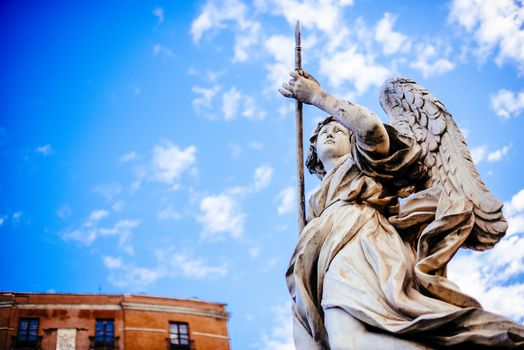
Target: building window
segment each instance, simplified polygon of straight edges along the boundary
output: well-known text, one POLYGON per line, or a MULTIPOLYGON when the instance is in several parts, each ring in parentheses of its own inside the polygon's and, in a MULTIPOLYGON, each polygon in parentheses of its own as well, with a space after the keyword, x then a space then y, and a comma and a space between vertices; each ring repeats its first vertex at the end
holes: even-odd
POLYGON ((114 339, 115 341, 114 332, 114 319, 96 319, 95 339, 95 343, 94 345, 95 349, 114 349, 114 339))
POLYGON ((190 349, 189 327, 187 323, 177 322, 169 322, 169 333, 170 349, 190 349))
POLYGON ((38 330, 39 320, 35 318, 23 318, 19 320, 19 323, 17 339, 19 343, 36 343, 38 339, 38 330))
POLYGON ((12 337, 12 348, 17 349, 39 349, 40 345, 41 337, 38 336, 39 319, 35 318, 22 318, 19 320, 18 331, 16 337, 12 337))

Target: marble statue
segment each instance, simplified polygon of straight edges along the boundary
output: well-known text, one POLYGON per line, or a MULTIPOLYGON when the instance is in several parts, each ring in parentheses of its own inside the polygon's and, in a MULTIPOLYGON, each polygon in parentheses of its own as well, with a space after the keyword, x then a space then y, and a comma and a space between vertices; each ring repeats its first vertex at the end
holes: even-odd
POLYGON ((312 133, 306 167, 321 179, 321 184, 309 199, 308 221, 300 236, 286 275, 287 284, 292 298, 295 347, 300 349, 432 349, 445 347, 478 348, 489 346, 508 348, 524 347, 524 327, 496 314, 484 310, 475 299, 461 292, 456 284, 446 278, 446 265, 460 247, 482 250, 492 248, 505 234, 507 223, 502 213, 502 203, 489 192, 475 167, 463 136, 443 104, 422 87, 409 79, 397 78, 386 81, 381 90, 380 103, 392 121, 391 125, 383 124, 376 115, 363 107, 327 93, 312 76, 305 72, 292 72, 290 81, 283 84, 279 91, 284 96, 317 107, 330 115, 312 133))

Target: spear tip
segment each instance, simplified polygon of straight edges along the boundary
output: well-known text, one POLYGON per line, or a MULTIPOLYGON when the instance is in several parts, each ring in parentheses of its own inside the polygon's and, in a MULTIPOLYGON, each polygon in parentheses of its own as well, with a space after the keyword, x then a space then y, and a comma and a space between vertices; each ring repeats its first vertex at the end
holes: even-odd
POLYGON ((301 21, 297 20, 295 30, 295 40, 296 46, 300 46, 301 42, 301 31, 300 22, 301 21))

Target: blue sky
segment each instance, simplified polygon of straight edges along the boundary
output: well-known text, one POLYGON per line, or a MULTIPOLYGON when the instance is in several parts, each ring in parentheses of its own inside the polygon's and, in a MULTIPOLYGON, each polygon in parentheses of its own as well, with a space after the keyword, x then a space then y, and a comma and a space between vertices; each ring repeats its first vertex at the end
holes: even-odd
MULTIPOLYGON (((229 330, 233 349, 290 349, 291 331, 284 274, 296 240, 294 104, 276 92, 293 66, 293 36, 295 21, 300 18, 303 30, 303 68, 316 76, 326 90, 372 109, 386 122, 378 101, 380 83, 392 75, 408 76, 427 88, 445 104, 465 134, 480 173, 492 192, 506 203, 505 211, 511 225, 507 235, 494 250, 482 253, 461 251, 450 265, 449 276, 487 308, 524 322, 524 181, 522 177, 524 117, 524 11, 522 1, 453 1, 397 2, 361 0, 287 1, 110 1, 77 2, 4 1, 0 6, 2 54, 0 69, 0 238, 2 243, 0 291, 139 293, 226 302, 231 315, 229 330)), ((306 105, 304 125, 307 136, 323 113, 306 105)), ((314 176, 306 176, 307 193, 319 183, 314 176)))

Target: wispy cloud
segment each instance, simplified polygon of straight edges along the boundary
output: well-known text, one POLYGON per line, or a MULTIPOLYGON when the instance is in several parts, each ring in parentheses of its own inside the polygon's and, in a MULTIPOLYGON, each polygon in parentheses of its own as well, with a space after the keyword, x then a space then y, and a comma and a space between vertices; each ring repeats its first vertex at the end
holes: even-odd
POLYGON ((248 7, 242 1, 236 0, 216 1, 212 0, 208 0, 202 9, 197 18, 192 22, 190 30, 194 43, 198 44, 205 34, 211 33, 211 35, 220 29, 230 26, 234 33, 234 44, 232 62, 243 62, 249 59, 253 51, 249 49, 256 45, 260 39, 260 30, 261 24, 250 17, 248 7))
POLYGON ((222 109, 224 120, 228 121, 232 120, 236 117, 238 108, 242 100, 242 96, 240 92, 233 86, 222 94, 222 109))
POLYGON ((508 236, 516 234, 520 234, 524 233, 524 189, 522 189, 512 197, 510 201, 504 203, 504 212, 507 218, 509 227, 507 233, 508 236))
POLYGON ((462 290, 478 299, 485 308, 505 315, 520 323, 524 321, 524 285, 522 277, 524 276, 524 221, 524 189, 520 189, 509 201, 504 203, 504 212, 509 224, 507 235, 491 250, 484 252, 463 251, 452 260, 449 266, 449 277, 460 286, 462 290))
POLYGON ((285 302, 271 307, 272 328, 262 334, 261 339, 255 346, 257 349, 272 350, 294 350, 295 348, 293 337, 293 322, 291 314, 291 306, 289 302, 285 302))
POLYGON ((293 212, 295 208, 295 202, 296 198, 295 193, 296 189, 290 186, 289 186, 280 191, 278 195, 279 204, 277 209, 278 215, 282 215, 293 212))
POLYGON ((63 230, 61 234, 62 239, 66 241, 76 241, 88 246, 92 245, 98 237, 109 236, 114 236, 118 237, 118 242, 117 247, 130 254, 134 254, 134 248, 129 243, 129 239, 134 229, 140 224, 140 220, 130 219, 122 219, 118 221, 111 226, 102 226, 101 222, 105 220, 110 215, 109 211, 102 209, 98 209, 91 212, 90 214, 82 224, 77 227, 63 230))
POLYGON ((244 225, 246 214, 241 212, 238 200, 234 195, 223 193, 224 194, 205 196, 200 202, 199 208, 200 212, 196 218, 202 225, 204 230, 203 235, 203 239, 213 241, 222 239, 226 236, 233 238, 239 238, 242 234, 244 230, 244 225))
POLYGON ((120 162, 125 163, 130 162, 137 159, 138 158, 138 154, 134 151, 130 151, 130 152, 123 154, 119 159, 120 162))
POLYGON ((192 168, 196 161, 196 146, 189 146, 184 149, 178 146, 173 144, 168 140, 164 140, 159 144, 154 147, 152 158, 152 179, 161 182, 171 185, 173 189, 179 188, 179 181, 182 174, 192 168))
POLYGON ((65 219, 69 217, 72 213, 72 210, 69 204, 67 203, 65 203, 57 210, 56 215, 61 219, 65 219))
POLYGON ((180 220, 182 216, 179 212, 174 209, 173 204, 172 206, 171 204, 166 207, 157 213, 157 218, 160 220, 171 220, 176 221, 180 220))
POLYGON ((165 20, 164 11, 162 7, 156 7, 153 11, 153 16, 154 14, 157 18, 157 25, 158 25, 162 24, 165 20))
POLYGON ((358 95, 362 94, 368 90, 371 86, 379 87, 390 74, 389 69, 376 62, 373 56, 359 52, 359 48, 354 45, 343 51, 339 51, 328 57, 322 57, 320 61, 320 73, 327 77, 330 84, 335 88, 339 88, 346 83, 351 83, 355 88, 358 95))
POLYGON ((125 262, 122 257, 106 256, 102 259, 105 267, 109 270, 108 281, 116 287, 136 289, 147 287, 161 279, 178 277, 179 276, 190 279, 203 280, 201 279, 211 280, 223 277, 228 274, 228 266, 227 262, 210 265, 205 258, 194 257, 187 253, 181 252, 171 246, 164 249, 155 251, 154 255, 156 262, 155 266, 151 267, 138 266, 132 262, 125 262))
POLYGON ((375 39, 378 43, 382 44, 382 50, 385 55, 390 55, 395 54, 399 52, 408 52, 411 47, 411 43, 408 37, 400 32, 396 32, 392 29, 396 21, 397 17, 391 14, 386 12, 380 21, 376 24, 375 29, 375 39))
POLYGON ((199 86, 194 86, 192 89, 193 93, 199 95, 193 99, 192 103, 194 108, 197 113, 201 115, 205 115, 209 119, 215 119, 216 115, 212 109, 213 105, 214 97, 218 94, 221 89, 220 85, 215 84, 208 88, 203 87, 199 86))
POLYGON ((174 54, 172 50, 166 46, 158 43, 154 45, 152 49, 154 55, 162 55, 168 57, 174 57, 174 54))
POLYGON ((506 157, 511 149, 511 145, 506 145, 502 147, 502 148, 490 151, 486 146, 481 146, 470 149, 471 156, 475 164, 478 164, 484 161, 492 162, 496 162, 500 160, 504 157, 506 157))
POLYGON ((110 182, 112 183, 108 183, 100 184, 98 185, 93 188, 93 192, 99 195, 108 200, 111 200, 122 192, 122 187, 119 183, 115 182, 110 182))
POLYGON ((54 151, 51 145, 49 144, 45 144, 45 145, 37 147, 34 151, 45 156, 48 156, 54 153, 54 151))
POLYGON ((255 169, 254 178, 254 187, 255 191, 259 191, 266 187, 270 184, 274 170, 272 166, 266 165, 261 165, 255 169))
POLYGON ((490 1, 468 0, 452 0, 449 16, 451 22, 459 24, 467 33, 472 33, 477 44, 477 54, 482 60, 496 51, 495 62, 499 65, 506 61, 512 61, 516 63, 520 70, 520 74, 524 74, 524 34, 524 17, 522 14, 522 3, 518 1, 508 0, 490 1))
POLYGON ((520 115, 524 110, 524 90, 517 93, 505 89, 501 89, 495 94, 491 96, 491 107, 499 117, 503 119, 508 119, 520 115))
POLYGON ((419 44, 416 48, 417 55, 416 59, 409 65, 414 69, 420 71, 425 78, 432 76, 441 75, 450 71, 455 68, 455 64, 448 59, 443 57, 440 57, 435 46, 431 44, 419 44))

